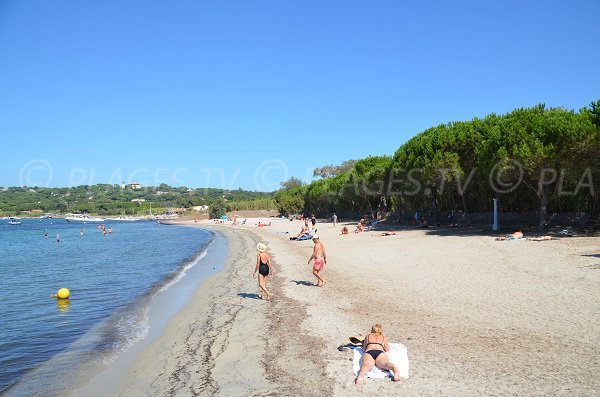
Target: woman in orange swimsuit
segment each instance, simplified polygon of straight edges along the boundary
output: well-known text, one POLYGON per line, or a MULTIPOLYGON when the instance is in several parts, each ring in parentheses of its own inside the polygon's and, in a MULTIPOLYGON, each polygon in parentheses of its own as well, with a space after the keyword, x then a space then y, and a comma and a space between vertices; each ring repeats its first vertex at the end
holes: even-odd
POLYGON ((387 339, 383 333, 383 328, 381 324, 375 324, 372 328, 370 333, 366 336, 363 342, 363 349, 364 353, 362 359, 362 364, 358 375, 355 381, 356 384, 363 384, 365 376, 375 365, 384 370, 392 370, 394 375, 392 380, 397 381, 401 381, 399 370, 389 359, 387 353, 390 349, 387 339))

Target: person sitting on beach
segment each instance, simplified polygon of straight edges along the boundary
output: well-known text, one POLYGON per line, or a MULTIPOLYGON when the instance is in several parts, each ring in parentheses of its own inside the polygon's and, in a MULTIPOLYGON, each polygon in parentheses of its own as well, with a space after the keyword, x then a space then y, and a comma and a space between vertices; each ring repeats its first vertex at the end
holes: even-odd
POLYGON ((310 231, 309 230, 308 226, 303 226, 301 229, 300 233, 296 236, 297 238, 308 235, 310 231))
POLYGON ((358 223, 354 231, 354 233, 358 233, 364 231, 365 229, 363 222, 362 224, 362 219, 361 222, 358 223))
POLYGON ((313 228, 310 222, 309 224, 308 218, 305 218, 304 223, 305 221, 304 226, 308 232, 309 233, 311 233, 313 229, 313 228))
POLYGON ((383 326, 380 324, 376 324, 372 326, 371 331, 365 338, 362 346, 364 353, 362 359, 362 364, 358 375, 355 381, 357 385, 363 384, 365 376, 375 365, 384 370, 392 370, 394 375, 393 381, 401 381, 400 374, 398 367, 391 362, 387 353, 390 349, 387 339, 383 333, 383 326))
POLYGON ((523 234, 521 231, 517 231, 513 233, 505 236, 502 236, 498 237, 494 240, 499 241, 504 241, 509 240, 522 239, 524 235, 523 234))
POLYGON ((304 226, 303 226, 300 233, 296 236, 293 236, 288 239, 293 240, 303 240, 308 239, 312 237, 312 232, 308 227, 304 226))
POLYGON ((350 233, 349 232, 348 228, 347 226, 343 226, 341 229, 341 233, 342 235, 350 233))
POLYGON ((256 265, 255 269, 253 273, 253 278, 255 278, 257 271, 259 275, 258 278, 258 283, 260 291, 260 295, 261 299, 264 299, 264 294, 266 294, 266 299, 270 301, 271 293, 267 289, 266 284, 269 276, 273 276, 270 254, 266 253, 267 248, 266 244, 258 243, 256 248, 258 252, 256 265))
POLYGON ((271 222, 268 223, 268 224, 260 222, 256 225, 259 227, 271 226, 271 222))

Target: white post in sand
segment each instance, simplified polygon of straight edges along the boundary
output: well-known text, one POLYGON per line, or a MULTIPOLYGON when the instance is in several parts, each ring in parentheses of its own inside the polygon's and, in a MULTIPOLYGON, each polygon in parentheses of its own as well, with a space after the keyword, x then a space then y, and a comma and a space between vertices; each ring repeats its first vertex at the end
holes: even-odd
POLYGON ((493 214, 493 222, 492 229, 493 231, 497 231, 499 228, 498 221, 498 217, 497 198, 494 198, 493 201, 494 205, 493 214))

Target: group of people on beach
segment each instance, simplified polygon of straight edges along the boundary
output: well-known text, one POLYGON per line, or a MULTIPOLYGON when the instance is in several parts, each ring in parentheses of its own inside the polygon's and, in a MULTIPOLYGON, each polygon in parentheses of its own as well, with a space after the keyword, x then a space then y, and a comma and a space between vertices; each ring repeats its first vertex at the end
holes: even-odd
MULTIPOLYGON (((274 275, 270 256, 267 252, 267 246, 262 243, 258 243, 256 247, 258 252, 256 261, 256 265, 253 274, 254 279, 258 273, 258 283, 261 299, 270 300, 272 295, 267 288, 267 280, 274 275)), ((320 241, 319 236, 315 235, 312 238, 314 244, 313 251, 311 256, 308 260, 308 265, 313 260, 313 273, 317 280, 315 286, 323 286, 326 281, 321 274, 321 272, 327 263, 327 259, 324 245, 320 241)))
MULTIPOLYGON (((389 370, 393 371, 393 381, 401 381, 399 369, 390 359, 389 355, 390 347, 386 337, 383 333, 383 326, 380 324, 376 324, 371 328, 371 332, 364 338, 362 345, 363 353, 361 366, 355 381, 357 385, 363 384, 366 375, 375 365, 384 370, 389 370)), ((263 243, 258 243, 256 249, 258 252, 256 260, 256 264, 253 273, 253 279, 258 275, 258 284, 260 292, 260 298, 270 300, 272 296, 271 292, 267 289, 267 282, 269 278, 274 276, 274 272, 270 255, 267 252, 267 246, 263 243)), ((314 244, 312 253, 307 262, 309 264, 313 262, 312 268, 316 281, 315 285, 322 287, 327 282, 321 273, 327 263, 327 256, 325 248, 318 235, 315 234, 311 237, 314 244)), ((312 230, 305 218, 305 223, 299 236, 312 230)))

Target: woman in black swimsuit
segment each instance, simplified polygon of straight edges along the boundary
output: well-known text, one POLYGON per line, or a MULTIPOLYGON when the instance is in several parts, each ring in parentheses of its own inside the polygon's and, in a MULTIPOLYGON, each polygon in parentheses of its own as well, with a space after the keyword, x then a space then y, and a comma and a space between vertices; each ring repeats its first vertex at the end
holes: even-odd
POLYGON ((256 245, 259 252, 257 256, 257 261, 255 269, 253 273, 253 278, 256 277, 256 273, 258 272, 258 284, 260 289, 260 293, 261 299, 264 299, 264 294, 266 294, 267 300, 270 300, 271 296, 270 292, 266 289, 266 283, 269 275, 273 277, 273 274, 270 257, 268 253, 266 253, 267 248, 265 244, 260 243, 256 245))
POLYGON ((400 381, 400 376, 398 368, 390 361, 387 354, 386 354, 390 349, 387 339, 383 333, 383 328, 381 324, 375 324, 372 328, 370 333, 366 336, 363 342, 363 349, 364 353, 362 359, 362 364, 358 375, 355 382, 357 384, 363 384, 365 375, 376 365, 383 370, 392 370, 394 374, 393 381, 400 381))

